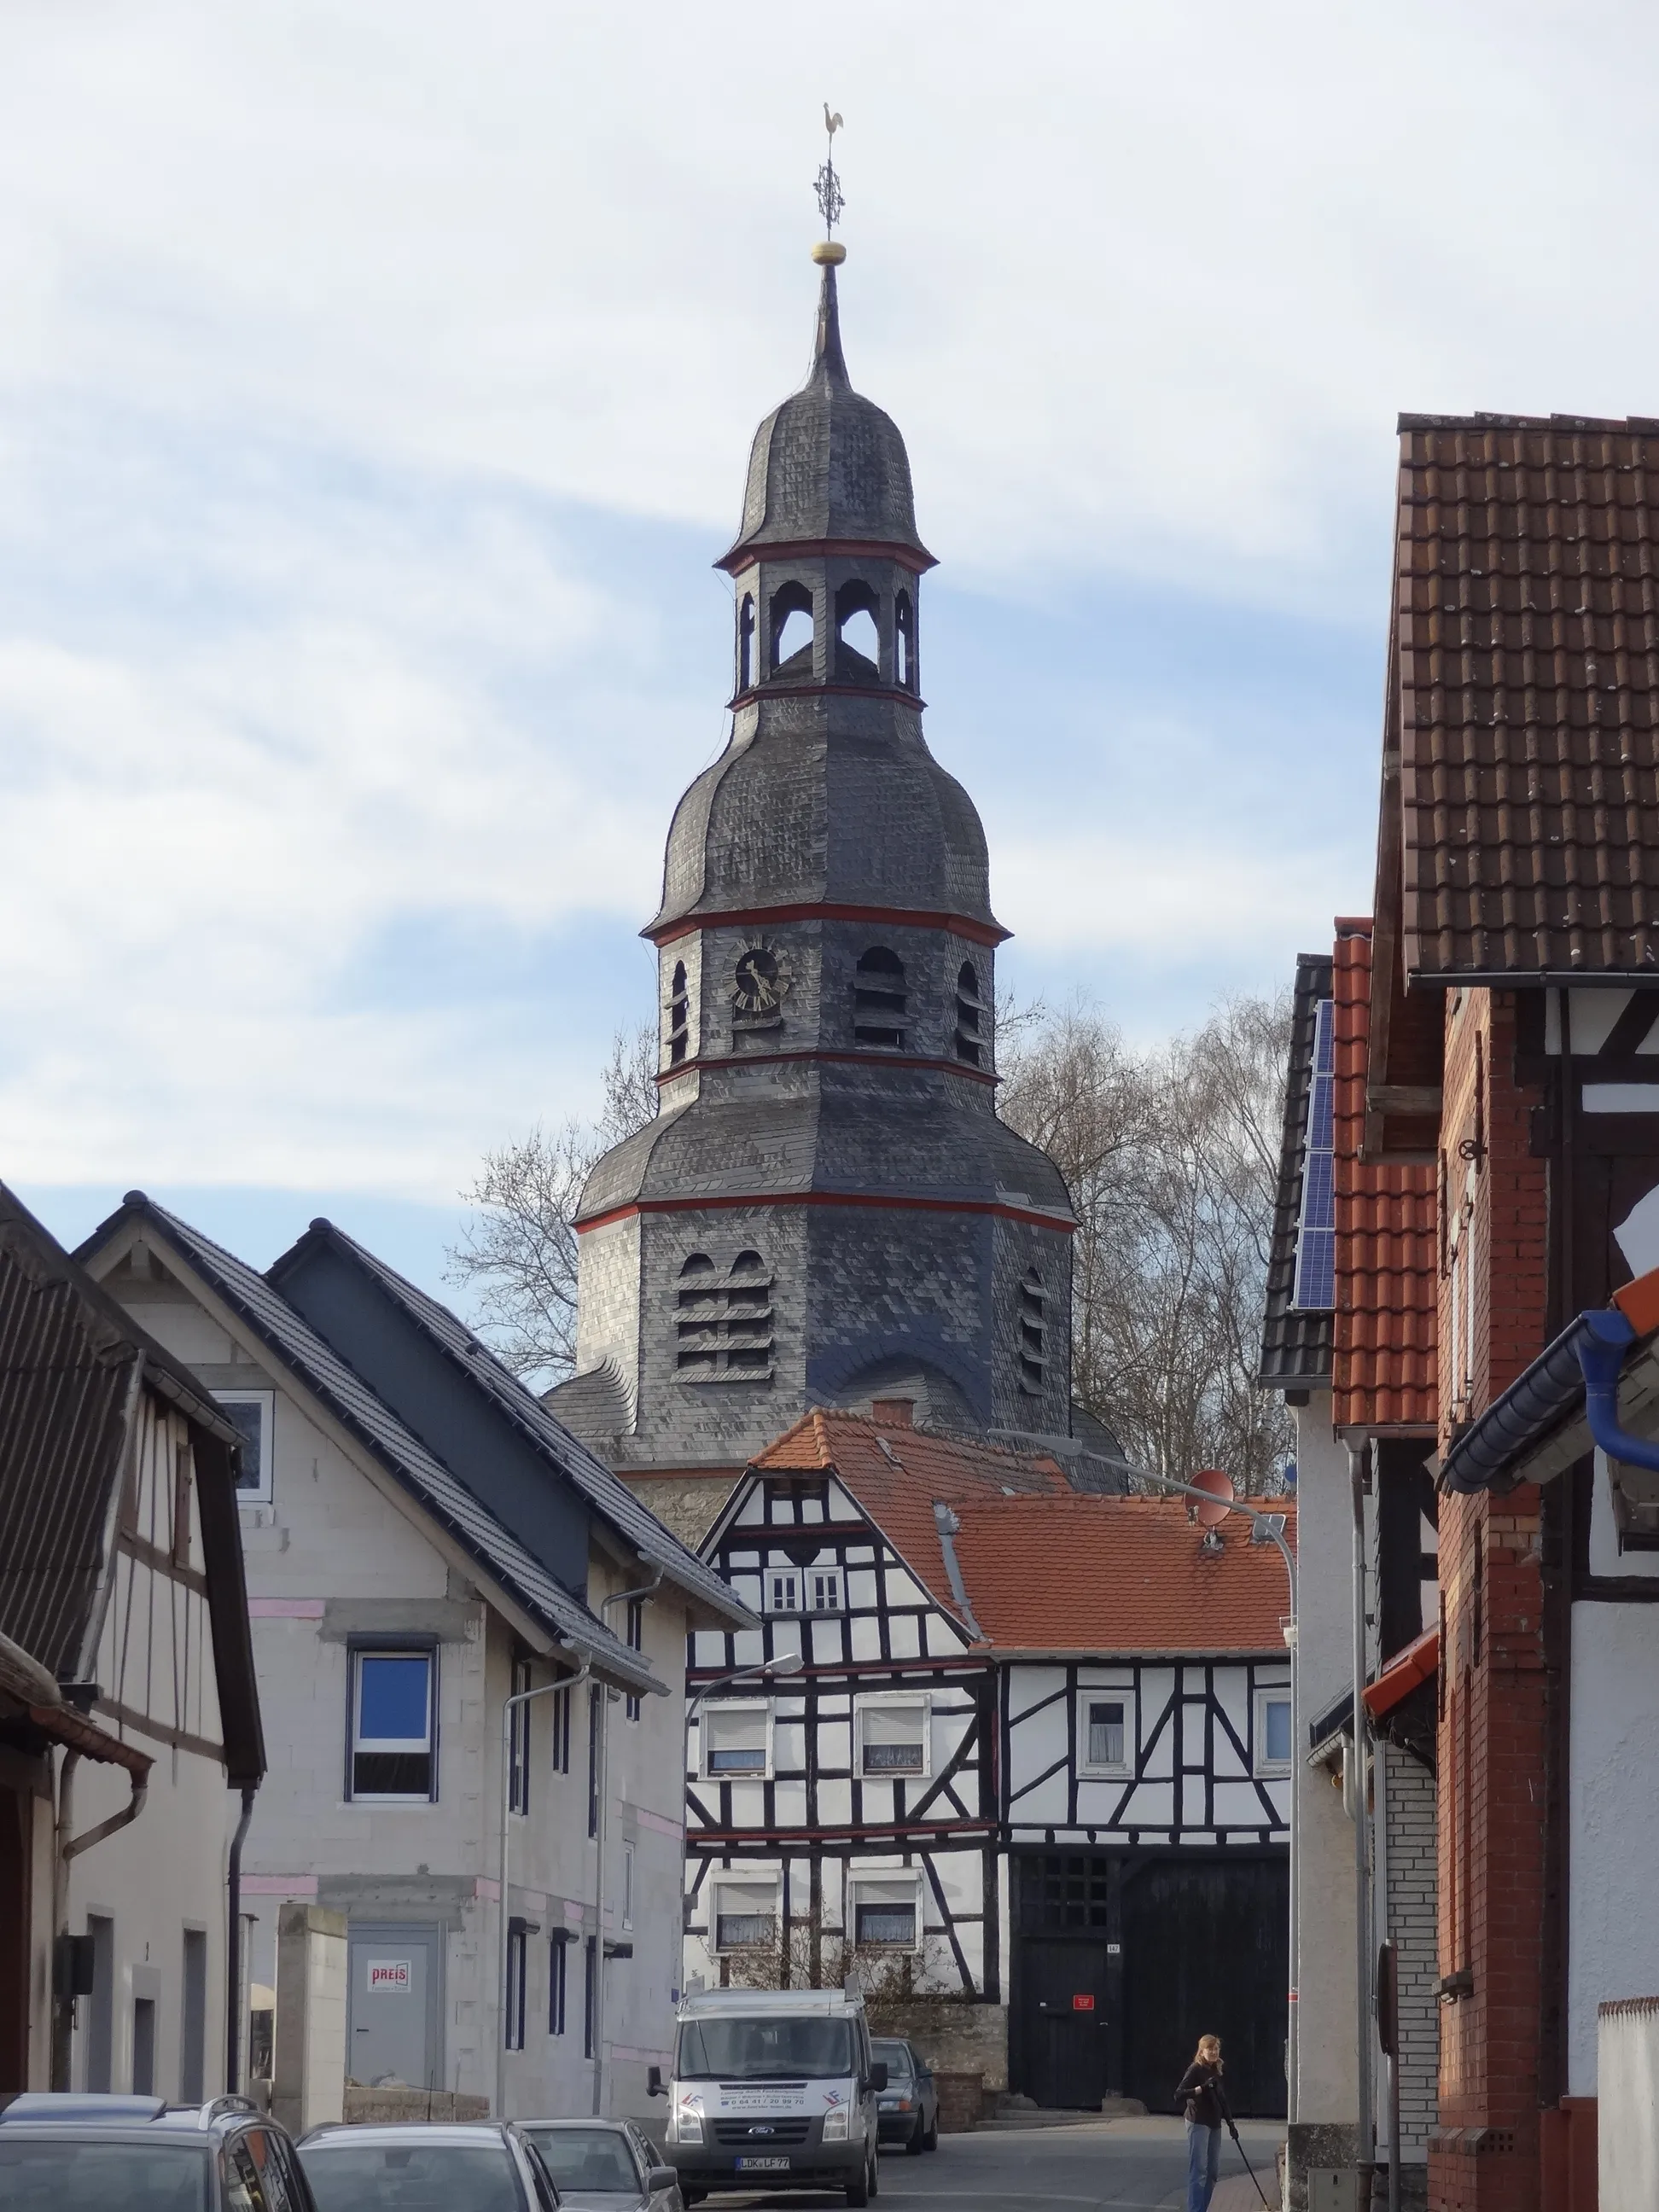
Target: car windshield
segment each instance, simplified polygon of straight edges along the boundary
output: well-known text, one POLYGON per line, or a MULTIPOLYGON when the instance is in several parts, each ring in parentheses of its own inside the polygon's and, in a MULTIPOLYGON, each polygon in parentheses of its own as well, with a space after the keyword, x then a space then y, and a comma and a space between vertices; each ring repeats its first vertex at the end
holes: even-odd
POLYGON ((714 2018, 689 2021, 681 2026, 677 2077, 751 2080, 849 2076, 854 2071, 852 2027, 848 2020, 818 2017, 714 2018))
POLYGON ((526 2129, 560 2191, 641 2193, 641 2185, 628 2144, 620 2132, 613 2129, 586 2128, 537 2129, 532 2126, 526 2129))
POLYGON ((909 2047, 902 2040, 873 2039, 872 2045, 872 2060, 884 2063, 887 2068, 890 2081, 910 2077, 913 2069, 909 2047))
POLYGON ((505 2145, 498 2142, 471 2144, 405 2142, 370 2145, 329 2138, 301 2147, 300 2158, 320 2212, 525 2212, 515 2168, 505 2145))
POLYGON ((0 2203, 7 2212, 107 2212, 114 2204, 134 2212, 206 2212, 210 2164, 207 2147, 156 2142, 69 2140, 42 2136, 19 2128, 13 2136, 0 2130, 0 2203))

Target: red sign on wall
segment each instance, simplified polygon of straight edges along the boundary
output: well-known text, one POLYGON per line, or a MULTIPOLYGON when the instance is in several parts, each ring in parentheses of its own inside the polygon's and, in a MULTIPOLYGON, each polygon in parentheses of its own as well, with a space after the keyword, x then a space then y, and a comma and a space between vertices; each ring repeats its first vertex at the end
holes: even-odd
POLYGON ((1074 2012, 1091 2012, 1095 2008, 1095 1996, 1092 1993, 1073 1994, 1072 2001, 1072 2007, 1074 2012))

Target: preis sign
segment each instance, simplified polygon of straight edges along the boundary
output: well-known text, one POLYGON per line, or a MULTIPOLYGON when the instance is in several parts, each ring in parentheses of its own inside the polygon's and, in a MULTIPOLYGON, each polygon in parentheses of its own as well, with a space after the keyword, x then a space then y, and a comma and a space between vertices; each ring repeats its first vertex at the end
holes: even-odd
POLYGON ((406 1959, 392 1960, 369 1960, 367 1963, 367 1986, 368 1993, 409 1993, 411 1984, 411 1961, 406 1959))

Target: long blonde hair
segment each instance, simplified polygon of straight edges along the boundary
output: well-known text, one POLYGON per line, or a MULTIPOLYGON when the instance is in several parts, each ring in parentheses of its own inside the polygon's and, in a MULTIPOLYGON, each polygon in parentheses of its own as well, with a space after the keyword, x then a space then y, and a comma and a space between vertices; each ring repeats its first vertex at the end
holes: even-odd
POLYGON ((1221 2040, 1213 2034, 1205 2034, 1199 2039, 1194 2063, 1221 2066, 1221 2040))

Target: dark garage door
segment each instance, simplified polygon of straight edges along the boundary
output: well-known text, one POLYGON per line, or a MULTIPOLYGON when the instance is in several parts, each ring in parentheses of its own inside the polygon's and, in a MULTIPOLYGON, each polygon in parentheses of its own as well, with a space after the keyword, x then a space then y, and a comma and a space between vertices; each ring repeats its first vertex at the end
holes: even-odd
POLYGON ((1283 1853, 1254 1859, 1160 1860, 1125 1867, 1122 1883, 1124 2069, 1126 2091, 1155 2112, 1170 2110, 1173 2088, 1188 2063, 1201 2033, 1221 2037, 1230 2102, 1240 2115, 1282 2116, 1286 2110, 1284 2050, 1288 1974, 1288 1862, 1283 1853))

